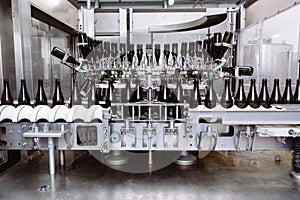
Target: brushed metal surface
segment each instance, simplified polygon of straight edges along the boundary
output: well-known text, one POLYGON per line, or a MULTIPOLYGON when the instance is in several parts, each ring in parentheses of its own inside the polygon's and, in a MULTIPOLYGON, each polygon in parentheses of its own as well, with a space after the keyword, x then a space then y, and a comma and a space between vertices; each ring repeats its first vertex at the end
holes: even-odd
POLYGON ((288 199, 290 200, 299 199, 300 191, 300 185, 295 182, 289 177, 291 162, 291 157, 290 152, 277 152, 235 153, 221 154, 214 151, 204 158, 198 161, 196 165, 182 168, 174 164, 156 172, 140 174, 132 174, 117 171, 104 166, 87 154, 74 162, 66 166, 66 169, 60 168, 55 176, 48 176, 48 165, 44 158, 48 156, 46 154, 38 166, 34 161, 29 164, 25 162, 12 168, 0 177, 0 199, 4 199, 8 200, 13 199, 55 199, 66 200, 70 199, 74 200, 81 199, 108 199, 113 200, 118 199, 162 199, 166 200, 183 199, 222 199, 239 200, 268 199, 277 200, 288 199), (274 160, 274 155, 281 154, 282 160, 278 164, 274 160), (40 191, 39 188, 44 185, 50 185, 48 191, 40 191))

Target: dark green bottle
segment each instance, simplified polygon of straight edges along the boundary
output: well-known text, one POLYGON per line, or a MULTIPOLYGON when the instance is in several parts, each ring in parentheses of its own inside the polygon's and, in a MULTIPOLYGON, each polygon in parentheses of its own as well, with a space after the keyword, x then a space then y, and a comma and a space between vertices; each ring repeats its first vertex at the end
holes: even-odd
POLYGON ((222 107, 227 108, 231 108, 233 105, 233 101, 230 89, 230 81, 229 79, 225 79, 225 85, 221 100, 221 103, 222 107))
POLYGON ((291 84, 291 79, 287 79, 286 82, 285 88, 282 98, 282 104, 291 104, 293 101, 293 94, 291 84))
POLYGON ((300 104, 300 79, 297 79, 297 83, 295 92, 293 98, 293 103, 296 104, 300 104))
POLYGON ((72 107, 74 105, 80 105, 81 103, 80 93, 78 85, 78 81, 76 80, 74 80, 73 83, 72 93, 71 98, 70 107, 72 107))
POLYGON ((273 88, 270 99, 270 104, 280 104, 281 102, 281 96, 279 84, 279 79, 274 79, 274 83, 273 88))
POLYGON ((9 85, 9 82, 6 78, 3 83, 4 83, 4 87, 3 92, 1 98, 1 104, 4 105, 13 105, 13 97, 12 97, 9 85))
POLYGON ((262 81, 262 85, 259 97, 260 106, 261 105, 266 108, 270 108, 270 102, 268 90, 267 83, 267 79, 263 79, 262 81))
POLYGON ((256 83, 255 79, 251 79, 250 84, 250 88, 247 98, 247 104, 251 106, 250 107, 254 108, 258 108, 260 105, 259 99, 258 96, 256 89, 256 83))
POLYGON ((164 49, 163 54, 164 52, 164 58, 167 65, 168 63, 168 62, 170 55, 170 44, 164 44, 164 49))
POLYGON ((205 107, 210 108, 215 108, 216 106, 217 100, 217 96, 213 86, 213 82, 214 81, 210 80, 208 86, 207 92, 205 96, 205 107))
POLYGON ((242 83, 244 83, 243 79, 239 79, 239 83, 237 92, 235 98, 235 105, 240 108, 246 108, 247 106, 247 101, 244 89, 244 84, 242 83))
POLYGON ((138 66, 140 66, 142 60, 143 54, 143 45, 141 44, 137 44, 137 51, 136 55, 137 53, 138 62, 138 66))
POLYGON ((35 99, 35 106, 40 105, 48 105, 47 98, 46 94, 44 90, 43 81, 44 80, 40 79, 38 81, 38 87, 35 99))
POLYGON ((89 107, 96 104, 96 92, 95 83, 93 79, 92 81, 91 88, 88 98, 88 107, 89 107))
POLYGON ((60 81, 59 79, 56 79, 55 84, 55 88, 53 98, 53 103, 52 105, 53 107, 57 105, 64 105, 64 100, 63 93, 61 88, 60 81))
MULTIPOLYGON (((130 103, 134 103, 143 101, 143 89, 140 85, 140 81, 138 80, 134 81, 136 82, 136 89, 133 93, 130 98, 130 103)), ((134 116, 138 116, 139 114, 139 108, 138 106, 135 106, 131 107, 129 107, 129 113, 131 117, 133 115, 132 110, 132 108, 134 109, 134 116)), ((145 107, 140 107, 141 108, 140 112, 141 116, 144 112, 143 111, 145 107)))
POLYGON ((201 99, 199 87, 199 81, 196 79, 194 79, 194 86, 192 92, 192 94, 189 99, 190 99, 189 103, 189 107, 191 108, 195 108, 199 105, 201 105, 201 99))
POLYGON ((29 95, 27 91, 26 83, 25 79, 21 79, 21 86, 18 99, 18 105, 30 105, 30 99, 29 95))
POLYGON ((160 44, 155 44, 155 49, 154 54, 157 65, 158 66, 159 65, 160 55, 161 53, 160 44))

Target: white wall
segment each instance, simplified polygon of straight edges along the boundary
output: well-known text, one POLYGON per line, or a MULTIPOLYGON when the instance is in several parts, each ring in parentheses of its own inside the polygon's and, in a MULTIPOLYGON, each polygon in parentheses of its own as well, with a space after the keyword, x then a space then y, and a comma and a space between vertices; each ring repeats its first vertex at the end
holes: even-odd
POLYGON ((253 4, 248 8, 246 10, 246 26, 253 24, 267 17, 269 17, 275 14, 279 11, 291 6, 292 5, 296 2, 300 2, 300 0, 259 0, 253 4))
POLYGON ((280 78, 283 85, 286 78, 292 78, 294 84, 298 74, 298 69, 297 60, 300 59, 299 45, 300 31, 300 1, 296 4, 291 6, 283 11, 273 15, 265 19, 260 20, 256 23, 248 26, 242 30, 239 35, 239 40, 238 63, 242 65, 251 65, 255 66, 256 70, 261 72, 258 79, 268 77, 268 79, 280 78), (268 53, 266 53, 266 46, 269 46, 268 53), (268 45, 266 41, 269 41, 270 44, 268 45), (284 65, 284 60, 286 60, 284 65))

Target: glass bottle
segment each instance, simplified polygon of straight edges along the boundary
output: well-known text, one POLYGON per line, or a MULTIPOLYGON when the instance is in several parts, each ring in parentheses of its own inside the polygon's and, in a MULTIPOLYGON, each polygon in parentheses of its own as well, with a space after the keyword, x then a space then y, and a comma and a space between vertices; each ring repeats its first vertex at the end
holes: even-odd
POLYGON ((55 84, 55 89, 53 97, 53 103, 52 105, 53 107, 57 105, 64 105, 64 99, 60 83, 60 80, 58 79, 56 79, 55 84))
POLYGON ((221 59, 220 54, 220 49, 222 38, 222 33, 218 32, 217 32, 215 33, 214 33, 213 37, 213 41, 214 43, 212 49, 212 54, 215 60, 216 59, 221 59))
POLYGON ((237 92, 235 98, 235 105, 240 108, 246 108, 247 106, 247 102, 245 93, 244 88, 244 83, 243 79, 239 79, 239 83, 237 92))
POLYGON ((282 98, 282 104, 291 104, 293 101, 293 96, 291 84, 291 79, 287 79, 286 82, 285 88, 282 98))
POLYGON ((131 88, 130 79, 125 79, 125 89, 124 87, 121 91, 121 102, 126 103, 128 103, 130 99, 131 95, 131 88))
POLYGON ((190 57, 194 57, 195 55, 195 42, 189 42, 189 55, 190 57))
POLYGON ((122 43, 120 43, 120 55, 121 63, 123 63, 124 59, 124 58, 126 55, 126 44, 122 43))
POLYGON ((146 52, 147 66, 150 66, 152 63, 153 62, 152 59, 153 55, 152 57, 153 52, 152 49, 152 45, 150 44, 146 44, 146 52))
POLYGON ((181 51, 180 51, 182 59, 182 65, 184 65, 186 59, 187 53, 187 42, 182 42, 181 45, 181 51))
MULTIPOLYGON (((160 91, 159 91, 157 100, 161 102, 174 103, 179 103, 179 102, 175 94, 167 87, 167 83, 165 79, 164 81, 163 79, 162 84, 160 87, 160 91)), ((176 116, 176 106, 167 106, 167 110, 166 108, 167 113, 167 117, 175 118, 176 116)), ((163 107, 162 113, 162 117, 165 117, 165 107, 163 107)), ((178 108, 178 117, 180 114, 180 112, 178 108)))
POLYGON ((221 99, 221 103, 222 107, 227 108, 231 108, 233 105, 233 101, 230 89, 230 81, 229 79, 225 79, 225 85, 223 93, 221 99))
POLYGON ((223 44, 221 46, 219 56, 221 58, 223 57, 229 47, 227 46, 230 44, 231 44, 233 36, 233 33, 231 32, 226 31, 223 36, 222 42, 223 44))
POLYGON ((95 104, 98 105, 102 105, 106 103, 104 103, 105 101, 106 96, 107 92, 107 89, 105 88, 100 87, 97 91, 96 96, 96 100, 95 104))
POLYGON ((160 48, 160 44, 155 44, 155 49, 154 54, 157 65, 159 65, 160 56, 161 52, 160 48))
POLYGON ((26 81, 25 79, 21 79, 21 86, 18 99, 18 105, 30 105, 30 98, 28 92, 27 93, 26 81))
POLYGON ((73 82, 72 94, 71 96, 70 107, 74 105, 80 105, 81 103, 80 93, 79 90, 78 86, 78 82, 79 81, 75 80, 73 82))
POLYGON ((258 95, 256 89, 256 83, 255 79, 251 79, 250 84, 250 88, 247 98, 247 104, 251 106, 250 107, 254 108, 258 108, 260 105, 258 95))
POLYGON ((89 107, 96 104, 96 92, 95 83, 93 79, 92 81, 91 88, 88 98, 88 107, 89 107))
POLYGON ((266 108, 270 108, 270 102, 268 90, 267 83, 267 79, 262 79, 262 85, 259 97, 260 106, 261 105, 266 108))
POLYGON ((196 57, 202 57, 202 41, 196 41, 195 51, 196 57))
POLYGON ((281 96, 279 84, 279 79, 274 79, 274 83, 273 88, 270 99, 270 104, 280 104, 281 102, 281 96))
MULTIPOLYGON (((132 95, 131 94, 130 102, 133 103, 143 101, 143 89, 140 85, 140 83, 137 79, 136 82, 136 89, 132 95)), ((134 106, 134 116, 138 116, 139 114, 139 108, 138 106, 134 106)), ((130 116, 132 116, 132 107, 130 107, 129 110, 130 116)), ((142 108, 143 110, 142 106, 141 109, 140 114, 142 114, 142 108)))
POLYGON ((103 108, 107 108, 111 106, 112 101, 114 101, 113 95, 114 97, 113 91, 114 87, 113 85, 113 81, 111 78, 108 82, 108 88, 106 89, 106 93, 104 99, 105 102, 102 105, 103 108))
POLYGON ((134 44, 130 44, 129 47, 128 53, 127 54, 127 58, 130 65, 134 64, 133 63, 133 58, 135 53, 134 50, 134 44))
POLYGON ((140 66, 142 60, 143 54, 143 45, 141 44, 137 44, 137 54, 138 62, 138 66, 140 66))
POLYGON ((196 79, 194 79, 194 87, 192 91, 192 94, 190 98, 189 105, 190 108, 195 108, 199 105, 201 104, 201 100, 199 88, 199 81, 196 79))
POLYGON ((175 64, 177 60, 178 52, 178 43, 172 43, 172 52, 173 64, 175 64))
POLYGON ((3 83, 4 83, 4 87, 3 92, 1 98, 1 104, 4 105, 13 105, 13 97, 12 97, 9 85, 9 82, 6 78, 3 83))
POLYGON ((216 106, 217 100, 217 96, 213 86, 213 82, 214 81, 210 80, 208 86, 207 92, 205 96, 205 107, 210 108, 215 108, 216 106))
POLYGON ((297 83, 295 92, 293 98, 293 103, 296 104, 300 104, 300 79, 297 79, 297 83))
POLYGON ((164 52, 165 63, 168 64, 168 62, 170 54, 170 44, 164 44, 164 49, 163 54, 164 52))
POLYGON ((47 97, 44 90, 43 81, 42 79, 38 79, 38 88, 35 99, 35 106, 40 105, 48 105, 47 98, 47 97))

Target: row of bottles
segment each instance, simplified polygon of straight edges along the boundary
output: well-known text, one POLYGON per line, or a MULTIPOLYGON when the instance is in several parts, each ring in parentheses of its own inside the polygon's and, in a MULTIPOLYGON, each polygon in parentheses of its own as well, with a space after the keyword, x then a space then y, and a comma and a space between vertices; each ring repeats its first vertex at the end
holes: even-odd
POLYGON ((154 46, 151 44, 135 44, 137 45, 131 44, 120 43, 118 48, 117 42, 100 41, 89 38, 86 33, 81 32, 78 36, 78 46, 80 51, 83 58, 87 58, 90 53, 92 52, 91 56, 98 57, 98 59, 121 56, 121 63, 126 55, 128 60, 129 65, 133 63, 133 57, 136 56, 137 58, 137 65, 140 66, 143 55, 146 57, 145 63, 148 65, 154 53, 154 59, 158 65, 161 56, 163 55, 164 62, 168 63, 169 58, 172 58, 174 64, 180 52, 182 59, 183 64, 187 56, 194 57, 203 57, 203 49, 214 59, 221 59, 231 44, 234 33, 226 31, 223 35, 219 32, 213 34, 213 37, 208 37, 207 39, 195 41, 187 42, 181 42, 179 51, 179 44, 177 43, 168 44, 168 43, 162 45, 160 44, 154 44, 154 46))
MULTIPOLYGON (((38 87, 37 92, 35 98, 35 106, 40 105, 48 105, 48 102, 46 94, 44 90, 43 81, 44 80, 39 79, 38 82, 38 87)), ((19 94, 18 99, 18 101, 17 105, 30 105, 30 99, 26 86, 26 81, 23 79, 21 79, 21 85, 19 94)), ((11 94, 9 83, 9 81, 5 79, 4 82, 4 87, 3 92, 1 98, 1 105, 14 105, 13 98, 11 94)), ((55 83, 55 88, 53 98, 52 97, 53 102, 52 106, 59 105, 64 105, 64 99, 62 89, 61 91, 60 81, 58 78, 55 83)))
MULTIPOLYGON (((246 108, 248 105, 253 108, 257 108, 261 106, 266 108, 270 108, 272 104, 300 104, 300 79, 297 80, 297 83, 295 93, 292 92, 291 79, 287 79, 283 95, 281 96, 279 85, 279 79, 275 79, 273 89, 270 97, 268 90, 267 82, 266 78, 262 80, 262 85, 259 96, 256 89, 256 83, 255 79, 251 79, 249 92, 247 97, 244 88, 244 83, 243 79, 239 79, 238 89, 236 94, 234 98, 232 97, 230 89, 230 80, 225 78, 225 84, 221 99, 221 103, 222 107, 226 108, 230 108, 234 105, 240 108, 246 108)), ((212 81, 211 80, 205 96, 204 105, 208 108, 214 108, 217 102, 217 98, 216 94, 214 90, 212 81)), ((193 98, 201 98, 196 96, 193 98)), ((201 100, 199 100, 199 104, 201 104, 201 100)))
MULTIPOLYGON (((113 82, 110 80, 108 88, 100 88, 97 92, 96 89, 95 84, 92 79, 90 83, 85 86, 89 88, 88 97, 88 106, 95 105, 101 105, 106 108, 108 108, 113 100, 113 82)), ((48 102, 46 94, 44 90, 43 80, 39 79, 38 82, 38 87, 34 103, 35 106, 40 105, 48 105, 48 102)), ((52 100, 52 106, 61 105, 65 105, 65 102, 59 79, 56 79, 55 84, 54 92, 52 100)), ((21 88, 19 93, 17 105, 30 105, 30 98, 27 91, 26 82, 23 78, 21 81, 21 88)), ((4 80, 4 88, 1 99, 1 105, 13 105, 13 98, 10 91, 9 84, 9 80, 4 80)), ((73 105, 81 105, 82 103, 80 93, 82 90, 79 91, 79 89, 77 81, 74 81, 73 84, 72 93, 70 101, 70 107, 73 105)))
MULTIPOLYGON (((232 96, 230 89, 230 80, 226 78, 220 104, 225 108, 230 108, 234 105, 240 108, 244 108, 248 106, 255 108, 262 106, 269 109, 271 104, 300 104, 300 79, 297 80, 297 84, 295 92, 293 94, 291 83, 291 79, 287 79, 284 91, 282 96, 279 85, 279 79, 275 79, 271 95, 269 94, 268 89, 267 80, 263 78, 261 89, 259 95, 257 92, 255 79, 251 79, 248 95, 246 95, 244 88, 244 83, 243 79, 239 79, 238 89, 234 98, 232 96)), ((81 100, 80 93, 84 92, 85 87, 89 89, 88 96, 88 106, 95 105, 101 105, 106 108, 110 106, 112 102, 116 102, 114 92, 113 79, 108 79, 108 88, 102 88, 96 89, 94 80, 90 79, 87 83, 83 85, 83 89, 79 91, 77 80, 73 82, 73 86, 70 105, 81 105, 81 100)), ((190 108, 194 108, 203 103, 201 97, 205 95, 204 104, 207 108, 214 108, 217 104, 217 96, 213 86, 213 81, 209 81, 207 90, 205 94, 200 94, 198 79, 194 79, 194 87, 190 94, 188 101, 190 108)), ((183 102, 183 92, 179 81, 176 88, 174 92, 169 89, 165 80, 163 80, 159 90, 156 95, 159 102, 176 103, 183 102)), ((144 100, 144 93, 143 89, 140 85, 138 80, 136 80, 136 90, 132 93, 129 80, 126 80, 126 89, 121 91, 119 102, 127 103, 125 102, 139 102, 144 100)), ((38 87, 35 99, 35 105, 48 105, 48 101, 44 89, 43 80, 38 80, 38 87)), ((60 84, 60 80, 55 80, 55 87, 52 100, 53 102, 52 106, 65 104, 62 90, 60 84)), ((27 91, 26 85, 26 81, 22 79, 17 105, 30 105, 30 98, 27 91)), ((1 99, 1 105, 13 105, 13 98, 10 91, 8 80, 4 80, 4 87, 1 99)), ((174 117, 176 113, 176 106, 172 107, 168 107, 168 116, 174 117)), ((138 111, 135 107, 135 115, 138 111)))

